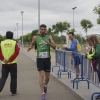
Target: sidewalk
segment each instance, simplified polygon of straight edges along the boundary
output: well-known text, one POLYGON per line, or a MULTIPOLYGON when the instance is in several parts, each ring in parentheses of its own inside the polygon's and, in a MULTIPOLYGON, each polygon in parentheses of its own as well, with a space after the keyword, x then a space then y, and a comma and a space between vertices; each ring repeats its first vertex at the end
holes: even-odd
MULTIPOLYGON (((40 96, 41 94, 39 85, 38 81, 39 79, 38 72, 36 67, 36 63, 32 60, 35 60, 35 54, 33 55, 30 53, 24 52, 23 50, 23 54, 21 51, 18 57, 18 95, 14 96, 11 96, 10 89, 10 74, 6 82, 5 86, 3 90, 0 94, 0 100, 40 100, 40 96)), ((49 83, 47 95, 46 94, 47 100, 83 100, 82 98, 73 91, 67 86, 65 85, 55 77, 52 74, 51 76, 50 83, 49 83)), ((1 65, 0 63, 0 67, 1 69, 1 65)))
MULTIPOLYGON (((81 80, 78 85, 79 85, 79 89, 77 91, 76 87, 76 83, 75 86, 75 87, 73 90, 71 80, 75 78, 75 74, 72 74, 72 78, 68 79, 67 73, 66 72, 62 74, 62 78, 60 79, 57 78, 57 74, 58 68, 54 68, 54 72, 52 72, 50 73, 54 76, 68 87, 77 94, 85 100, 91 100, 91 95, 95 92, 100 92, 100 89, 95 86, 91 84, 90 85, 90 89, 88 89, 87 82, 85 81, 82 82, 81 80)), ((33 58, 36 58, 36 54, 37 54, 33 48, 29 53, 30 54, 32 59, 35 61, 37 61, 33 58)), ((55 65, 55 53, 51 52, 51 59, 52 65, 55 65)), ((27 54, 27 49, 25 48, 24 47, 24 52, 26 52, 25 54, 27 54)), ((71 100, 70 98, 69 100, 71 100)))

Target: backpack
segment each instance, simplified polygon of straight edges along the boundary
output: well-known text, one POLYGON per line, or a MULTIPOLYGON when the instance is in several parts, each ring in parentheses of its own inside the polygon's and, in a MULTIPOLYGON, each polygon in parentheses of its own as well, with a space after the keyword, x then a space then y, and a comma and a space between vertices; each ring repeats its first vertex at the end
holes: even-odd
POLYGON ((81 46, 78 40, 76 38, 77 42, 77 46, 76 44, 78 52, 81 52, 81 46))
POLYGON ((100 57, 100 46, 99 42, 96 46, 95 51, 95 55, 98 60, 100 57))

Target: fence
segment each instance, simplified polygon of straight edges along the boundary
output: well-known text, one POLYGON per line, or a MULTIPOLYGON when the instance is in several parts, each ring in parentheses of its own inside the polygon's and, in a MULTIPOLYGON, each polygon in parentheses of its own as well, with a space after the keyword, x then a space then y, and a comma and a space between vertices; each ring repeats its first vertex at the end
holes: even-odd
MULTIPOLYGON (((91 61, 84 58, 82 54, 81 53, 77 53, 77 54, 79 57, 81 62, 80 67, 80 75, 79 73, 80 79, 79 77, 77 82, 76 80, 76 88, 78 89, 78 82, 81 81, 85 81, 87 82, 88 90, 90 87, 90 83, 91 83, 97 87, 100 88, 99 84, 99 80, 98 76, 100 76, 99 72, 93 70, 93 68, 91 64, 91 61)), ((56 58, 55 62, 56 60, 56 66, 53 66, 52 69, 53 72, 54 67, 59 67, 58 74, 58 78, 61 78, 62 72, 68 72, 68 78, 72 78, 71 77, 72 74, 70 73, 74 73, 77 74, 75 68, 74 63, 75 63, 73 58, 72 55, 73 55, 72 52, 71 52, 56 50, 55 55, 56 53, 55 60, 56 58)), ((93 100, 93 97, 96 93, 97 95, 97 99, 99 94, 100 96, 100 93, 96 92, 92 94, 91 99, 92 100, 93 100)), ((73 80, 73 87, 74 89, 74 84, 75 84, 73 80)), ((75 81, 76 79, 76 78, 74 79, 75 81)))

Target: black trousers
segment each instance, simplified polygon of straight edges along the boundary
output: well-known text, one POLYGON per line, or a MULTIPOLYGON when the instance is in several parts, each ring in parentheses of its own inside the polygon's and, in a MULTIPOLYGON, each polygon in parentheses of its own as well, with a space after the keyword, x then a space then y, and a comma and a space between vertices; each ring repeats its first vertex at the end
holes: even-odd
POLYGON ((1 73, 2 73, 0 80, 0 92, 1 92, 4 86, 9 73, 10 71, 11 80, 10 85, 10 89, 11 93, 16 93, 17 89, 17 65, 15 62, 14 64, 6 65, 7 64, 2 64, 2 69, 1 73))

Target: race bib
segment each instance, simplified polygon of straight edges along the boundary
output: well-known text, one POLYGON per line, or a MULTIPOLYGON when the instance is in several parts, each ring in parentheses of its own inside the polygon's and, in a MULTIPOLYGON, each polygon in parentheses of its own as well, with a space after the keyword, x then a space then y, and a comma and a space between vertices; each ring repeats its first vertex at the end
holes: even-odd
POLYGON ((39 57, 42 58, 48 58, 48 52, 39 52, 39 57))

